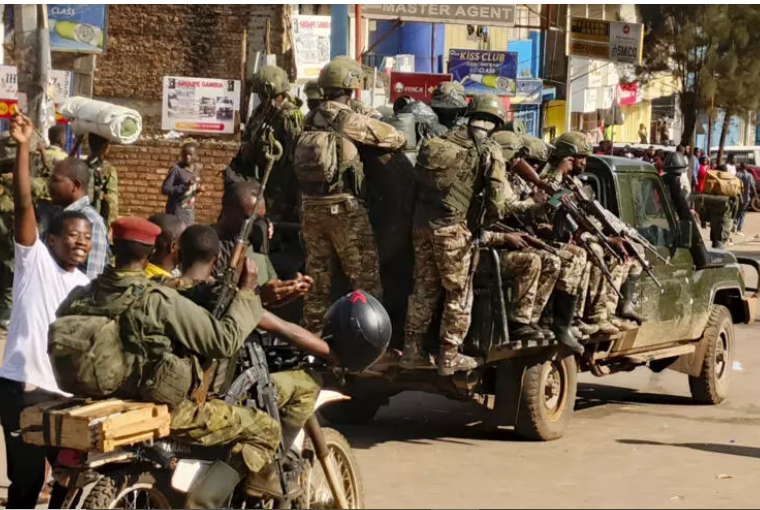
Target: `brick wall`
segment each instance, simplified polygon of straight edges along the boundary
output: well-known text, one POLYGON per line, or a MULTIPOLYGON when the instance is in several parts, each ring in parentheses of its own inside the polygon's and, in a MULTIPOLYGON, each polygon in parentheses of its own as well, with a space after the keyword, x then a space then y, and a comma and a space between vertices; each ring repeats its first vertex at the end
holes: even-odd
MULTIPOLYGON (((170 165, 178 159, 180 142, 172 141, 141 139, 133 146, 112 146, 108 158, 117 169, 119 180, 119 216, 128 216, 132 215, 145 217, 164 211, 166 199, 161 193, 161 185, 168 172, 170 165)), ((207 192, 199 196, 196 206, 196 222, 201 223, 210 223, 216 220, 221 207, 221 200, 223 189, 223 178, 220 172, 225 168, 237 151, 237 143, 212 140, 199 140, 200 146, 197 152, 201 174, 201 183, 206 186, 207 192)))
POLYGON ((279 65, 290 66, 290 59, 284 57, 289 38, 286 32, 289 8, 279 5, 147 5, 111 4, 109 8, 109 20, 107 50, 105 54, 98 57, 95 75, 94 97, 138 109, 143 115, 145 134, 156 134, 160 132, 160 105, 163 77, 167 75, 247 80, 246 66, 249 52, 265 49, 267 19, 270 27, 269 36, 271 52, 278 54, 279 65))

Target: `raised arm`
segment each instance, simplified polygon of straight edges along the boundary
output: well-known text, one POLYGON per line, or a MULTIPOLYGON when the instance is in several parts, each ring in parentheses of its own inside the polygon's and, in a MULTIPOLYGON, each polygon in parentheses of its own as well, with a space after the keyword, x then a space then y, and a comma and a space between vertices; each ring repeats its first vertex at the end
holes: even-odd
POLYGON ((31 246, 35 243, 37 236, 37 226, 32 197, 30 167, 30 147, 31 141, 34 136, 34 129, 31 120, 25 116, 18 114, 10 120, 10 133, 18 145, 16 159, 13 172, 14 218, 14 235, 16 243, 23 246, 31 246))

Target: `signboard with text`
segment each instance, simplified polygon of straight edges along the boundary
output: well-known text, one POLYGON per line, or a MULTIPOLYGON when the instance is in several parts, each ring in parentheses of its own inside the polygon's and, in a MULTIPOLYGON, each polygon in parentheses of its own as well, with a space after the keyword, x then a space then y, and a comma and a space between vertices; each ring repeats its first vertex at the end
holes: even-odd
POLYGON ((50 47, 52 51, 59 51, 100 54, 104 52, 106 44, 108 4, 47 4, 50 39, 50 47))
POLYGON ((320 71, 330 60, 331 16, 294 15, 293 20, 293 34, 297 79, 317 79, 320 71))
POLYGON ((462 83, 468 95, 485 93, 511 97, 516 95, 517 53, 509 52, 482 50, 450 49, 449 53, 448 70, 454 80, 462 83))
MULTIPOLYGON (((4 119, 12 117, 17 112, 19 100, 17 68, 13 66, 0 65, 0 118, 4 119)), ((53 98, 54 104, 58 105, 65 99, 71 96, 73 88, 73 72, 69 71, 51 70, 49 76, 50 85, 53 89, 53 98)), ((61 123, 64 119, 56 114, 56 120, 61 123)))
MULTIPOLYGON (((404 21, 435 23, 476 25, 511 27, 515 25, 515 5, 485 4, 392 4, 361 4, 362 17, 373 19, 400 19, 404 21)), ((355 10, 349 7, 349 12, 352 16, 355 10)))
POLYGON ((432 92, 440 82, 451 81, 451 75, 447 74, 417 73, 409 73, 391 72, 390 85, 390 103, 395 102, 399 97, 408 96, 415 100, 429 104, 432 97, 432 92))
POLYGON ((567 54, 571 56, 605 60, 622 63, 641 64, 643 45, 643 25, 638 23, 611 21, 573 17, 571 21, 571 26, 568 38, 568 45, 567 54))
POLYGON ((241 85, 239 80, 233 80, 181 77, 164 77, 163 82, 162 113, 162 129, 189 132, 225 134, 234 133, 235 129, 235 113, 240 109, 240 97, 241 85))
POLYGON ((510 105, 541 105, 543 98, 543 79, 526 79, 518 78, 516 84, 516 96, 510 100, 510 105))

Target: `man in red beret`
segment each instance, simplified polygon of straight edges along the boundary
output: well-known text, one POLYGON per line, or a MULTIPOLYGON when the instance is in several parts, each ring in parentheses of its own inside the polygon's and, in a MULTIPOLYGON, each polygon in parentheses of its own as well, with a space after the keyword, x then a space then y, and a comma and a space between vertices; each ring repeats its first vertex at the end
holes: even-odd
MULTIPOLYGON (((142 218, 128 217, 112 222, 114 263, 88 287, 73 291, 58 310, 58 319, 51 327, 49 336, 52 354, 57 343, 66 344, 66 338, 80 338, 83 331, 104 331, 102 317, 118 318, 120 326, 119 335, 124 352, 136 353, 133 367, 123 367, 125 356, 119 351, 111 356, 101 350, 98 357, 105 366, 99 367, 102 374, 125 373, 120 388, 105 395, 99 380, 89 396, 145 400, 168 405, 172 412, 172 438, 206 446, 233 444, 231 465, 243 476, 252 472, 253 487, 278 487, 272 466, 275 451, 282 438, 280 424, 262 410, 226 404, 222 399, 196 399, 200 382, 193 367, 211 360, 231 358, 241 349, 246 338, 259 324, 265 314, 257 290, 258 275, 255 262, 247 258, 239 284, 239 289, 222 318, 218 320, 209 312, 172 289, 149 280, 144 271, 162 228, 142 218), (87 319, 101 322, 101 328, 88 327, 87 319), (136 384, 130 384, 141 374, 136 384)), ((209 470, 202 486, 215 489, 189 496, 190 508, 220 508, 241 479, 230 475, 229 467, 223 465, 209 470)), ((329 346, 319 338, 298 327, 300 345, 316 355, 331 358, 329 346)), ((61 388, 81 388, 85 381, 78 381, 70 369, 55 372, 61 388)), ((50 355, 55 370, 55 354, 50 355)))

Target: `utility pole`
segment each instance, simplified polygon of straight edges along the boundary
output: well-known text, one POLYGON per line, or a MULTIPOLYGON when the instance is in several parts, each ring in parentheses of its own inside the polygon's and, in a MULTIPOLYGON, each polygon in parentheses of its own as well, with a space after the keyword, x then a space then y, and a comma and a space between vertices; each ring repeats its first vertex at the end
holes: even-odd
POLYGON ((14 34, 15 58, 17 65, 17 69, 19 100, 19 107, 25 103, 24 112, 33 122, 37 131, 38 141, 47 141, 47 130, 54 121, 54 110, 52 92, 49 86, 49 74, 51 67, 51 58, 46 4, 23 4, 14 6, 14 34))

